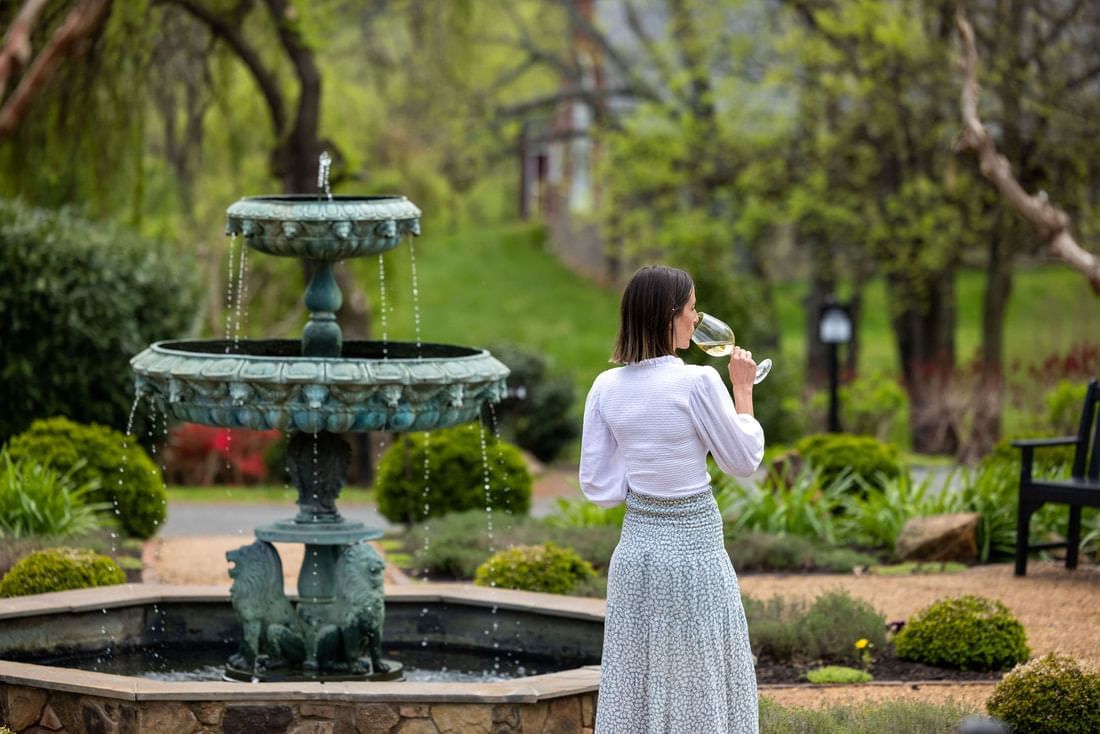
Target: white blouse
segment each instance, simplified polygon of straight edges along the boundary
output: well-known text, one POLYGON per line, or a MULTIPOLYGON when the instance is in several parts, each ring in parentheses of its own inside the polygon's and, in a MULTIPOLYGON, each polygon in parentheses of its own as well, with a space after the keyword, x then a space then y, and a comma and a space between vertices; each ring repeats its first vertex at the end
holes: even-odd
POLYGON ((706 461, 708 451, 724 473, 746 477, 758 468, 763 456, 764 436, 760 423, 749 414, 737 414, 731 397, 714 367, 686 365, 677 357, 669 355, 604 371, 594 382, 587 397, 584 416, 579 477, 582 490, 592 502, 609 508, 625 500, 627 488, 643 494, 664 497, 683 497, 707 490, 709 483, 706 461))

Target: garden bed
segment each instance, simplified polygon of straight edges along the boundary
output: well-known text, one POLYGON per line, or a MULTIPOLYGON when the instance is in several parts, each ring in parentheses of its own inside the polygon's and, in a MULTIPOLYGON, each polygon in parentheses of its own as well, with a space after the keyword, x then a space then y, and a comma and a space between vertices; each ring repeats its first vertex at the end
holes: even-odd
MULTIPOLYGON (((1000 680, 1005 672, 989 672, 963 671, 912 662, 897 658, 892 649, 888 648, 878 654, 869 671, 876 682, 899 681, 916 683, 935 682, 986 682, 995 683, 1000 680)), ((757 680, 759 684, 806 684, 805 673, 821 666, 825 663, 791 664, 776 663, 765 660, 759 660, 756 665, 757 680)))

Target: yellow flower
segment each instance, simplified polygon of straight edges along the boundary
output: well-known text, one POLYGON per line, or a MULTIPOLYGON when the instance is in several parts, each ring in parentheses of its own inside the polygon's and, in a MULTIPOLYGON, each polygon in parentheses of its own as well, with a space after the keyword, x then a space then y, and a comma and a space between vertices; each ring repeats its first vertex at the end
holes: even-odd
POLYGON ((865 638, 859 640, 855 642, 855 648, 862 650, 869 646, 869 641, 865 638))

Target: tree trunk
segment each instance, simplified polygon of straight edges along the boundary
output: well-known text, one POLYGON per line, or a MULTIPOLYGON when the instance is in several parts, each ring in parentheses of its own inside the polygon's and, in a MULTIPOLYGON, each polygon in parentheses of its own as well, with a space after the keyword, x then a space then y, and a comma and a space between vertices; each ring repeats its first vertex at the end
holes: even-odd
POLYGON ((910 398, 910 425, 912 448, 918 453, 955 455, 959 439, 950 399, 955 358, 954 332, 956 317, 955 308, 954 269, 940 273, 936 279, 926 284, 926 293, 919 297, 912 293, 902 278, 893 275, 889 279, 892 300, 904 306, 893 319, 904 384, 910 398))
POLYGON ((1012 286, 1013 273, 1011 244, 1007 241, 1003 227, 998 227, 990 243, 986 286, 983 299, 982 332, 977 380, 973 398, 975 402, 971 435, 961 448, 959 459, 966 461, 976 459, 991 451, 1000 434, 1004 386, 1004 323, 1012 286))

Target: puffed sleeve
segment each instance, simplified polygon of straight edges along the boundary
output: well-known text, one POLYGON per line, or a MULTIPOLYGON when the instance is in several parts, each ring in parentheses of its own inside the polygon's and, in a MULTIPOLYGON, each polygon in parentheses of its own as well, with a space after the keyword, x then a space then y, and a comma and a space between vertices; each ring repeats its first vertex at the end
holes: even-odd
POLYGON ((599 379, 590 390, 586 400, 582 433, 579 478, 582 491, 593 503, 605 507, 615 506, 625 500, 627 490, 625 461, 610 428, 600 411, 599 402, 599 379))
POLYGON ((695 428, 720 469, 727 474, 735 476, 748 476, 757 469, 763 457, 764 445, 764 433, 761 425, 752 415, 736 413, 732 398, 715 369, 711 367, 704 367, 689 396, 689 407, 695 428))

